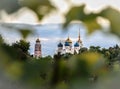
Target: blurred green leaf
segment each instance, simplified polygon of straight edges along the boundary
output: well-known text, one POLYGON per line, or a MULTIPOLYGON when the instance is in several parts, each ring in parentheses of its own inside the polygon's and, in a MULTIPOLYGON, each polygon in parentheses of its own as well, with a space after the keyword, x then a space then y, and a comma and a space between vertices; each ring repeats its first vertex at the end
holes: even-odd
POLYGON ((72 7, 69 12, 65 15, 66 19, 66 23, 64 24, 65 28, 72 20, 80 20, 84 18, 85 14, 84 13, 84 9, 85 5, 81 5, 83 6, 76 7, 72 7))
POLYGON ((91 33, 95 31, 96 30, 97 30, 101 29, 101 25, 97 22, 97 18, 100 16, 105 18, 109 20, 110 22, 110 31, 115 34, 119 36, 120 38, 120 24, 119 26, 120 20, 119 21, 120 17, 120 12, 117 10, 110 7, 108 7, 102 10, 101 12, 95 13, 91 12, 93 13, 86 14, 84 10, 85 9, 85 5, 80 5, 82 6, 78 6, 72 7, 66 15, 66 23, 64 25, 65 28, 71 21, 77 21, 75 20, 79 21, 78 20, 82 22, 83 22, 83 23, 87 28, 88 32, 91 33))
POLYGON ((27 29, 20 29, 19 31, 21 35, 25 40, 27 36, 32 33, 32 31, 27 29))
POLYGON ((87 52, 83 53, 77 56, 76 55, 71 58, 68 62, 68 66, 69 66, 71 70, 72 68, 73 74, 75 73, 74 77, 75 77, 79 78, 81 75, 81 78, 85 78, 83 77, 87 78, 91 73, 95 74, 94 73, 98 75, 99 74, 101 74, 105 71, 101 71, 104 70, 105 66, 104 68, 105 64, 105 60, 102 56, 101 54, 94 52, 87 52), (77 73, 78 76, 76 76, 77 73))
POLYGON ((99 13, 91 13, 87 14, 84 12, 85 6, 86 5, 80 5, 82 6, 72 7, 68 13, 66 15, 66 23, 64 24, 64 28, 65 27, 72 21, 78 20, 83 22, 86 27, 87 27, 88 31, 88 33, 91 33, 95 31, 96 30, 100 29, 102 27, 98 24, 97 19, 98 15, 99 17, 99 13))
POLYGON ((15 12, 22 7, 19 5, 19 0, 0 0, 0 10, 4 10, 9 13, 11 13, 15 12))
POLYGON ((101 12, 101 16, 107 18, 110 22, 110 28, 111 30, 110 31, 115 34, 119 36, 120 38, 120 24, 119 26, 120 20, 120 11, 117 10, 110 7, 109 7, 105 9, 101 12))
POLYGON ((14 61, 14 62, 8 64, 9 67, 6 67, 6 71, 4 71, 8 74, 6 75, 13 79, 17 79, 21 78, 22 74, 23 74, 22 63, 18 61, 19 62, 15 61, 17 62, 14 61))
POLYGON ((56 8, 51 4, 52 3, 48 0, 1 0, 0 3, 0 10, 4 10, 10 14, 16 12, 23 7, 27 7, 32 10, 36 13, 40 21, 45 15, 49 15, 47 14, 49 13, 54 9, 56 8))
POLYGON ((88 30, 88 33, 91 33, 95 31, 95 30, 99 30, 101 28, 100 24, 98 24, 96 19, 91 19, 93 20, 88 20, 84 21, 84 23, 88 30))
POLYGON ((30 84, 31 84, 31 86, 37 85, 36 86, 36 87, 41 86, 43 85, 41 84, 48 83, 50 76, 48 75, 52 72, 51 71, 52 66, 50 61, 52 60, 45 59, 41 59, 39 60, 30 60, 24 64, 24 68, 23 71, 24 71, 23 75, 21 79, 22 81, 27 83, 30 84))
POLYGON ((21 5, 27 7, 36 12, 37 15, 40 20, 44 17, 43 16, 47 15, 49 12, 55 8, 51 3, 49 0, 21 0, 20 3, 21 5))

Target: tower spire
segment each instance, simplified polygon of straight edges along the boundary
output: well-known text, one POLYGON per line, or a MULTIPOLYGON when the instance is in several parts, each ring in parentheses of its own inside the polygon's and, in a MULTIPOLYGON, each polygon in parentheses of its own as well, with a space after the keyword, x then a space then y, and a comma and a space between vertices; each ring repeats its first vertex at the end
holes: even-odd
POLYGON ((69 38, 69 32, 68 34, 68 40, 69 38))
POLYGON ((79 27, 79 32, 78 37, 80 41, 80 29, 79 27))
POLYGON ((80 29, 79 27, 78 39, 79 44, 81 42, 80 35, 80 29))
POLYGON ((78 39, 78 43, 82 46, 83 46, 80 35, 80 29, 79 27, 78 39))

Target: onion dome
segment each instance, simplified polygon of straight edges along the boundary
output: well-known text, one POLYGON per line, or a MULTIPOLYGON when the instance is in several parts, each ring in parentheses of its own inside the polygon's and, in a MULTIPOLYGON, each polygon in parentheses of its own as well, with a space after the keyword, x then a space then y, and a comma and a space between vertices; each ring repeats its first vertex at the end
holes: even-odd
POLYGON ((60 42, 58 45, 58 47, 63 47, 63 44, 60 42))
POLYGON ((37 38, 36 42, 40 42, 39 38, 38 40, 37 38))
POLYGON ((66 41, 64 42, 72 43, 72 40, 68 37, 66 41))
POLYGON ((74 47, 79 47, 79 43, 77 41, 74 45, 74 47))
POLYGON ((71 45, 67 42, 65 42, 65 46, 69 46, 71 45))

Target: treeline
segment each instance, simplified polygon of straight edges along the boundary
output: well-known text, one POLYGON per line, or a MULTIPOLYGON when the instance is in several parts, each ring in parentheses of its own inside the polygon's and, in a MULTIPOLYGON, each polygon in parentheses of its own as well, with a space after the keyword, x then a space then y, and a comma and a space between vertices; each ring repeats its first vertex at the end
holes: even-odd
MULTIPOLYGON (((117 61, 120 61, 120 46, 116 44, 115 46, 107 48, 102 48, 99 46, 90 46, 89 48, 83 47, 80 49, 78 54, 76 53, 73 54, 75 55, 80 55, 80 54, 89 52, 98 53, 104 56, 107 60, 109 64, 109 65, 113 65, 111 64, 117 61)), ((67 53, 65 54, 60 55, 63 59, 67 60, 72 56, 74 55, 69 53, 67 53)), ((59 53, 58 52, 58 54, 59 54, 59 53)))
POLYGON ((23 40, 17 41, 14 43, 13 43, 10 45, 4 42, 5 41, 1 38, 3 37, 0 37, 1 42, 0 46, 1 46, 2 53, 3 52, 7 53, 5 54, 8 55, 10 59, 15 60, 19 60, 24 61, 28 59, 30 55, 31 54, 27 51, 29 51, 30 43, 23 40))
MULTIPOLYGON (((32 55, 30 55, 29 51, 30 47, 30 43, 24 40, 20 40, 15 42, 16 43, 12 43, 12 45, 10 45, 4 42, 3 38, 2 37, 1 35, 0 38, 1 47, 5 53, 6 53, 10 56, 11 56, 12 59, 22 60, 25 61, 30 59, 28 58, 33 59, 31 58, 36 59, 32 57, 34 56, 32 55)), ((99 47, 101 46, 90 46, 89 48, 83 47, 80 49, 78 55, 82 53, 89 52, 93 52, 101 54, 107 59, 110 65, 114 62, 116 61, 120 61, 120 49, 119 45, 116 44, 114 47, 104 48, 99 47)), ((73 56, 72 54, 68 53, 60 55, 59 53, 57 54, 61 56, 60 57, 66 60, 67 60, 72 56, 73 56)), ((46 58, 50 58, 53 60, 55 58, 52 58, 52 56, 49 55, 50 56, 44 57, 46 58)), ((77 53, 74 53, 74 55, 77 55, 77 53)), ((38 58, 41 59, 45 59, 43 58, 38 58)), ((54 57, 57 56, 55 55, 53 56, 54 57)))

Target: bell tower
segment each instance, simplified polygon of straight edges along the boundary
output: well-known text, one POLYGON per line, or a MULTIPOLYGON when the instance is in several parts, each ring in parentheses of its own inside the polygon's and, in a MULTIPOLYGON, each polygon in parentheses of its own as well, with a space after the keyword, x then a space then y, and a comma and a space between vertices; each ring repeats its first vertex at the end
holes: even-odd
POLYGON ((38 59, 39 58, 42 56, 41 51, 41 44, 39 39, 36 40, 36 41, 34 53, 34 57, 38 59))

